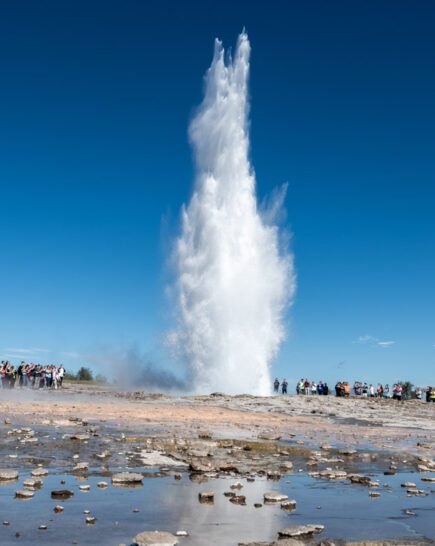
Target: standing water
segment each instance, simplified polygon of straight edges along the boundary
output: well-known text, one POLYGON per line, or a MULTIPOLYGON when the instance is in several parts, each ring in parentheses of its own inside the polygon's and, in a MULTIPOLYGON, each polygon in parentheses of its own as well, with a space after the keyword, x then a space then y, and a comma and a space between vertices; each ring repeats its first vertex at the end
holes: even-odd
POLYGON ((194 388, 198 392, 217 390, 233 393, 247 392, 266 396, 270 391, 270 365, 285 337, 284 312, 294 293, 295 285, 292 255, 280 248, 278 227, 261 215, 258 208, 255 190, 255 175, 249 160, 248 103, 248 84, 250 45, 246 34, 242 33, 239 37, 234 59, 226 60, 221 42, 216 41, 213 61, 206 75, 204 99, 191 123, 189 132, 195 156, 196 174, 195 189, 190 202, 182 212, 182 233, 176 245, 176 250, 179 327, 176 337, 177 345, 188 364, 194 388))

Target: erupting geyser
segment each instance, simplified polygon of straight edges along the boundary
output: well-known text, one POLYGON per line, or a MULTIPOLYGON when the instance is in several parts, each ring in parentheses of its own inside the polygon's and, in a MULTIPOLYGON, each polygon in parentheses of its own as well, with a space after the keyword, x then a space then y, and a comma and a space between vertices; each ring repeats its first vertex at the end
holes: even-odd
POLYGON ((261 216, 257 206, 255 190, 255 175, 248 159, 249 149, 248 118, 248 82, 250 47, 247 35, 243 32, 239 37, 234 59, 225 60, 222 44, 216 40, 213 61, 206 75, 204 99, 191 123, 189 132, 194 151, 197 172, 194 192, 189 204, 182 212, 182 232, 176 246, 177 282, 179 314, 179 322, 176 342, 188 364, 193 389, 199 392, 222 391, 229 393, 247 392, 262 395, 270 394, 270 365, 285 337, 284 312, 292 297, 295 287, 292 255, 280 248, 278 228, 261 216))

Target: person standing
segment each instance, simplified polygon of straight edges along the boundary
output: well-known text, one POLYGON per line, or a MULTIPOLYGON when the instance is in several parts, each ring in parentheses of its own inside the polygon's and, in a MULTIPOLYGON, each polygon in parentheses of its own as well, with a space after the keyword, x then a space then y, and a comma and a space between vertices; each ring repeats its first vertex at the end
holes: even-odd
POLYGON ((65 373, 65 369, 63 365, 64 364, 61 364, 58 370, 57 376, 58 380, 58 385, 60 389, 62 386, 63 381, 65 373))
POLYGON ((306 377, 304 384, 304 391, 307 396, 309 393, 310 387, 310 383, 308 379, 306 377))
POLYGON ((282 394, 287 394, 287 391, 288 383, 285 377, 282 381, 281 385, 282 389, 282 394))
POLYGON ((275 378, 273 385, 274 391, 274 393, 278 393, 279 392, 279 388, 280 384, 278 378, 275 378))

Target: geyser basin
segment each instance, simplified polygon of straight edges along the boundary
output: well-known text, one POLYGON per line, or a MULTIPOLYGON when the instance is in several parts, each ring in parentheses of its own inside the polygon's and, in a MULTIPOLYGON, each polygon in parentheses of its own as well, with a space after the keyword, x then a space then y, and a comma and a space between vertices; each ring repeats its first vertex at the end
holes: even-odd
POLYGON ((284 249, 280 248, 278 228, 259 213, 255 189, 255 176, 249 160, 248 110, 248 84, 250 45, 246 34, 242 33, 239 37, 234 57, 226 62, 223 48, 220 42, 216 41, 213 61, 206 75, 204 99, 190 125, 190 137, 194 151, 196 166, 195 189, 189 204, 182 212, 182 233, 176 245, 178 308, 179 329, 174 337, 179 349, 189 368, 195 390, 201 392, 221 390, 230 393, 245 392, 262 395, 270 394, 270 365, 285 337, 283 315, 293 296, 295 285, 292 256, 284 249))

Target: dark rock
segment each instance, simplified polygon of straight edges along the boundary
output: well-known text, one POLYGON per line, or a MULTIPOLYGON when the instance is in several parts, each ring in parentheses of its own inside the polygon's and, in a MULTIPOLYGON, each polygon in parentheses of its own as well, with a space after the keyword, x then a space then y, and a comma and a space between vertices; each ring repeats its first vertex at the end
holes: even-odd
POLYGON ((68 499, 74 495, 74 493, 72 491, 68 490, 54 490, 52 491, 51 492, 51 498, 56 499, 68 499))

